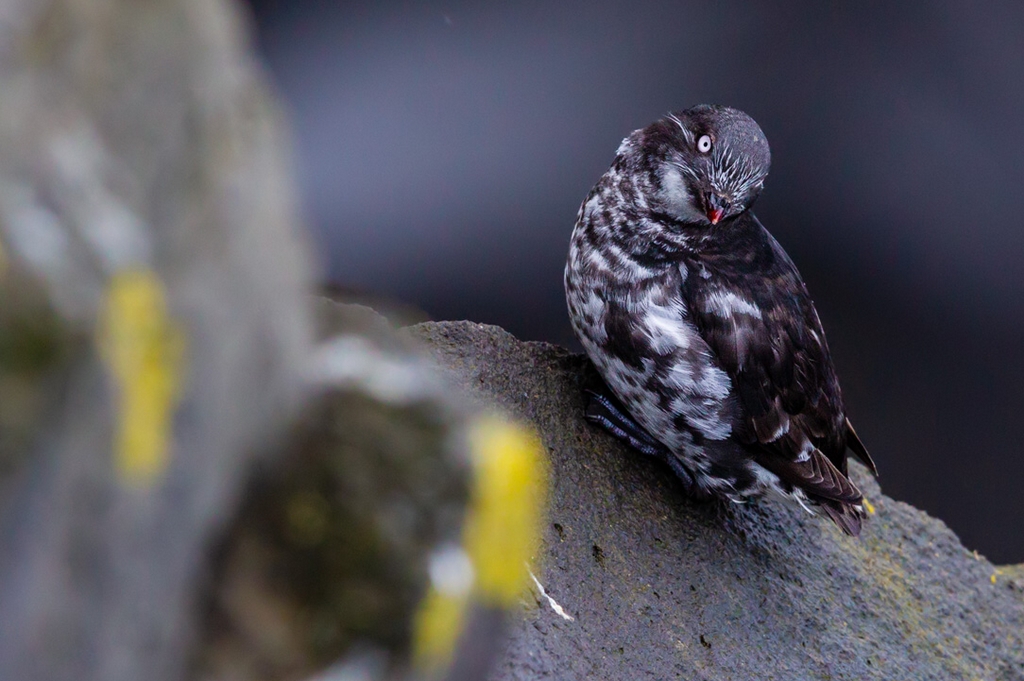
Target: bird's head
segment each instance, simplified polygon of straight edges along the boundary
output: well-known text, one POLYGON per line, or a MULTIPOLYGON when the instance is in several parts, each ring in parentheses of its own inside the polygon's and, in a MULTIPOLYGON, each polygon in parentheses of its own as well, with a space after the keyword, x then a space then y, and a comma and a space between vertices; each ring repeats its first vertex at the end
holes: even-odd
POLYGON ((748 209, 760 193, 770 166, 770 152, 766 138, 757 123, 748 115, 738 110, 722 106, 700 105, 681 112, 671 114, 640 131, 637 141, 653 165, 651 169, 660 201, 665 212, 682 222, 714 225, 748 209))

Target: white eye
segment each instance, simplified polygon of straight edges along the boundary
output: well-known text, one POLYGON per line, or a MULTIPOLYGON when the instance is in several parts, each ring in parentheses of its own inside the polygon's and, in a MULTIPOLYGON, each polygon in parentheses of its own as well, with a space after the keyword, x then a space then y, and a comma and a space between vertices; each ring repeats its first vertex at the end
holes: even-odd
POLYGON ((703 135, 698 139, 697 144, 697 148, 699 152, 703 153, 707 153, 711 150, 712 146, 712 141, 709 135, 703 135))

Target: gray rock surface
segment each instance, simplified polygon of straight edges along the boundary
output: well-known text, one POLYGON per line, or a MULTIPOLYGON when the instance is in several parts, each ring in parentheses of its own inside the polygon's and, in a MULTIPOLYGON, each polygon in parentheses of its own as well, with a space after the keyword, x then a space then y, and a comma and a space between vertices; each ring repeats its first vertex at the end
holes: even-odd
POLYGON ((301 393, 301 369, 312 348, 313 324, 307 293, 313 276, 293 202, 280 117, 247 46, 245 21, 234 2, 207 0, 0 0, 0 305, 9 306, 0 320, 0 570, 0 679, 131 680, 181 679, 193 634, 193 597, 211 537, 234 507, 246 469, 287 424, 301 393), (50 318, 40 332, 25 333, 25 324, 50 318))
POLYGON ((499 328, 467 322, 420 324, 408 331, 427 345, 449 379, 486 403, 495 403, 537 427, 550 454, 552 469, 551 511, 539 579, 552 603, 538 591, 515 626, 508 651, 493 679, 988 679, 1004 681, 1024 679, 1024 565, 999 568, 964 547, 942 522, 884 495, 863 468, 854 464, 853 475, 874 509, 859 540, 844 536, 828 522, 775 500, 743 505, 699 504, 688 500, 665 466, 623 446, 583 421, 578 381, 586 360, 552 345, 520 342, 499 328), (556 602, 571 620, 555 612, 556 602))
MULTIPOLYGON (((0 0, 0 514, 0 681, 178 681, 183 678, 264 680, 424 678, 424 670, 453 679, 479 679, 495 657, 508 603, 475 602, 471 548, 461 549, 463 519, 485 478, 477 472, 489 448, 472 443, 478 422, 420 355, 370 311, 310 299, 315 272, 294 205, 282 119, 250 49, 244 7, 234 0, 0 0), (432 613, 431 627, 416 628, 415 616, 432 613)), ((507 555, 498 541, 489 555, 507 555)))
MULTIPOLYGON (((257 466, 244 489, 241 504, 213 552, 213 566, 202 597, 203 612, 191 678, 207 681, 273 681, 352 678, 336 669, 354 665, 369 668, 367 681, 413 679, 410 661, 414 616, 430 584, 428 565, 438 548, 458 546, 473 474, 463 432, 471 415, 460 410, 448 387, 438 380, 431 363, 369 308, 318 298, 314 307, 321 344, 308 364, 313 392, 283 439, 279 452, 257 466), (401 373, 403 381, 387 379, 401 373)), ((501 639, 495 635, 490 643, 492 653, 501 639)))

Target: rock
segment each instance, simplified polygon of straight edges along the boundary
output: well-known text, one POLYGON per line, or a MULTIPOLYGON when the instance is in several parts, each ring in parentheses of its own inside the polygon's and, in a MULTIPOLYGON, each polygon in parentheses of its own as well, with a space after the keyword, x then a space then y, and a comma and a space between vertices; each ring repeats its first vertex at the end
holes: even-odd
POLYGON ((409 679, 415 614, 429 588, 428 565, 436 553, 458 546, 471 482, 470 458, 461 434, 472 414, 460 410, 425 358, 369 308, 318 298, 315 307, 322 344, 311 361, 308 372, 315 391, 282 441, 277 457, 261 462, 246 486, 241 505, 217 541, 213 568, 205 592, 194 678, 247 681, 300 680, 334 665, 370 665, 372 679, 409 679), (403 381, 385 380, 401 372, 403 381))
POLYGON ((241 7, 227 0, 0 0, 0 442, 0 679, 63 681, 175 681, 185 678, 285 681, 323 672, 325 679, 479 679, 495 659, 508 610, 517 606, 543 521, 544 458, 534 434, 503 420, 481 418, 438 379, 433 367, 369 309, 311 301, 315 273, 294 206, 281 118, 249 50, 241 7))
POLYGON ((280 117, 249 51, 240 8, 222 0, 95 0, 1 0, 0 19, 0 306, 0 453, 0 678, 126 681, 182 678, 192 642, 196 585, 203 575, 210 540, 236 505, 247 469, 285 427, 299 402, 303 365, 312 349, 313 323, 307 292, 314 275, 294 206, 280 117))
POLYGON ((22 262, 5 258, 0 245, 0 485, 23 464, 35 435, 59 401, 59 386, 65 382, 67 369, 74 364, 86 339, 56 313, 51 304, 44 286, 22 267, 22 262))
POLYGON ((546 595, 536 591, 515 626, 509 647, 493 679, 874 679, 1024 679, 1024 566, 999 568, 966 548, 943 523, 910 506, 885 496, 863 468, 854 463, 852 474, 873 508, 859 540, 844 536, 826 520, 771 499, 747 504, 701 504, 688 500, 666 466, 629 449, 583 421, 578 383, 587 360, 549 344, 521 342, 499 328, 466 322, 417 324, 407 332, 427 345, 449 379, 472 393, 480 403, 495 404, 537 427, 551 458, 552 484, 550 518, 538 576, 546 595))

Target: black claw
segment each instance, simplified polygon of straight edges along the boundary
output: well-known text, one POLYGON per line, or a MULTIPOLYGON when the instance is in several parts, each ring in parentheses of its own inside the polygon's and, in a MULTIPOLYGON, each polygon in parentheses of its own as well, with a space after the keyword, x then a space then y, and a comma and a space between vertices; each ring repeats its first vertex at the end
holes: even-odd
POLYGON ((600 426, 619 439, 646 455, 664 457, 668 454, 668 450, 644 430, 632 417, 628 415, 615 398, 602 390, 603 386, 589 386, 583 389, 587 404, 584 415, 587 420, 600 426))
POLYGON ((600 379, 590 376, 583 390, 586 401, 585 418, 641 453, 665 461, 682 483, 689 495, 699 498, 708 498, 708 493, 697 485, 695 477, 675 455, 653 437, 629 415, 600 379))
POLYGON ((615 422, 602 415, 596 414, 592 414, 588 412, 586 415, 587 420, 600 426, 617 438, 625 442, 635 449, 648 456, 663 457, 666 452, 663 448, 639 440, 617 426, 615 422))
POLYGON ((707 490, 697 485, 695 477, 683 464, 676 456, 666 452, 666 455, 662 457, 682 483, 688 496, 700 501, 710 501, 713 497, 707 490))

